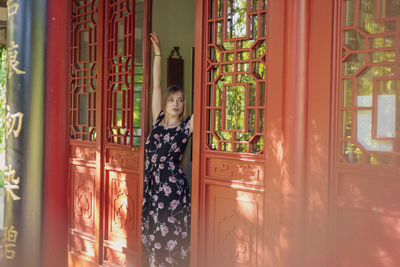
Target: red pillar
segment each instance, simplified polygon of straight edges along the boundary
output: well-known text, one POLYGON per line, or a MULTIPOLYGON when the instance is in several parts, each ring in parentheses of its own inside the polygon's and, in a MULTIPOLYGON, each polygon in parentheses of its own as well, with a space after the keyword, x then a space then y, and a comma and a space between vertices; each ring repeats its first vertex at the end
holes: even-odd
POLYGON ((283 110, 283 145, 284 153, 282 165, 281 196, 282 197, 281 216, 280 245, 281 249, 281 267, 295 267, 304 266, 305 239, 306 193, 307 124, 308 82, 309 34, 309 27, 310 1, 306 0, 287 0, 285 3, 286 7, 285 16, 285 44, 283 110))
POLYGON ((45 124, 44 165, 43 192, 42 257, 42 267, 60 267, 67 266, 68 226, 67 190, 68 185, 68 105, 70 52, 69 47, 70 42, 69 38, 70 34, 69 24, 70 16, 70 1, 64 0, 47 0, 47 23, 46 42, 45 117, 45 124))

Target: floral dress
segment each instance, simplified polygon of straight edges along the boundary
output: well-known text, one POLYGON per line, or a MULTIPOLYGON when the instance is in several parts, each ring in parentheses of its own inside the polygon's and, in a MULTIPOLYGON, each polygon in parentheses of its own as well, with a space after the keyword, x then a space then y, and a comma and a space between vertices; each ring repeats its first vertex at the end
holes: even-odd
POLYGON ((160 124, 164 116, 163 110, 161 111, 154 124, 153 130, 147 139, 145 148, 146 156, 145 168, 144 191, 142 209, 142 242, 144 246, 146 257, 143 264, 147 264, 146 259, 155 263, 155 266, 175 266, 173 267, 189 266, 190 237, 189 239, 190 229, 191 199, 188 182, 179 164, 182 158, 182 154, 190 136, 189 130, 190 124, 190 117, 186 119, 179 125, 173 128, 166 128, 160 124))

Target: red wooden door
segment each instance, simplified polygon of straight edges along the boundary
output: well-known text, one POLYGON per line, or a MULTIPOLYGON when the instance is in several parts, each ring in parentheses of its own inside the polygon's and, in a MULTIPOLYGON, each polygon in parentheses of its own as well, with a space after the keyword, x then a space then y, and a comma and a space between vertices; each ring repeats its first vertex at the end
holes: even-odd
POLYGON ((334 86, 335 100, 334 105, 332 155, 331 184, 331 230, 334 243, 332 247, 332 266, 371 266, 378 267, 400 265, 400 179, 400 26, 400 2, 392 0, 344 0, 336 2, 337 15, 336 47, 334 86))
POLYGON ((386 0, 337 0, 333 1, 316 1, 311 5, 310 42, 310 68, 308 116, 307 213, 306 244, 307 266, 358 267, 364 266, 383 267, 400 266, 400 233, 398 229, 400 221, 400 197, 399 193, 400 181, 399 140, 400 132, 399 121, 400 96, 399 69, 400 6, 398 1, 386 0))
POLYGON ((147 129, 146 111, 147 91, 148 56, 146 32, 147 34, 148 1, 110 0, 106 1, 94 0, 72 1, 71 70, 70 115, 70 201, 69 236, 69 266, 91 265, 141 266, 140 217, 143 181, 143 151, 144 139, 147 129))
MULTIPOLYGON (((267 131, 272 132, 270 128, 275 128, 275 138, 280 138, 279 120, 281 109, 283 16, 283 5, 278 1, 207 0, 197 1, 196 12, 196 54, 195 99, 199 99, 194 106, 195 120, 194 143, 194 156, 200 160, 193 160, 192 231, 192 247, 191 262, 193 266, 265 266, 275 261, 265 253, 267 236, 273 237, 279 234, 278 222, 273 219, 266 220, 266 216, 279 212, 279 209, 265 207, 276 198, 279 200, 279 183, 274 185, 273 179, 266 180, 268 156, 277 147, 267 143, 267 131), (270 59, 276 62, 275 69, 268 69, 270 59)), ((268 170, 271 177, 279 173, 275 165, 268 170)))
POLYGON ((336 267, 395 266, 400 265, 399 198, 400 174, 400 81, 400 8, 399 1, 389 0, 280 1, 209 0, 197 2, 196 66, 197 70, 195 97, 200 100, 194 106, 196 116, 194 136, 194 155, 200 158, 194 161, 193 175, 192 264, 196 266, 328 266, 336 267), (296 81, 304 82, 304 95, 296 95, 296 81), (290 105, 303 106, 298 117, 291 115, 297 110, 290 105), (300 262, 294 262, 290 255, 299 256, 300 262), (289 121, 293 118, 303 118, 300 123, 289 121), (304 25, 298 26, 295 22, 298 17, 304 25))

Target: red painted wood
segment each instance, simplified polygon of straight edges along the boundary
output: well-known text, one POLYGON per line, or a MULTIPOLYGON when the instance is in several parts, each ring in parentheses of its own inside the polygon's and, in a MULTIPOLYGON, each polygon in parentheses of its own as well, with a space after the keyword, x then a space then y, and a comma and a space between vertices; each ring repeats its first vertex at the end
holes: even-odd
POLYGON ((282 197, 281 230, 280 235, 281 249, 280 253, 281 265, 286 267, 297 266, 304 266, 305 217, 306 207, 306 160, 308 105, 308 83, 309 45, 310 1, 286 1, 285 28, 285 53, 283 109, 283 154, 281 191, 282 197))
POLYGON ((97 30, 98 38, 96 56, 98 60, 97 64, 97 85, 98 91, 96 95, 96 113, 95 121, 97 130, 96 147, 96 173, 94 181, 95 182, 94 187, 95 193, 94 197, 96 206, 95 207, 96 216, 95 217, 95 261, 101 265, 103 262, 103 242, 104 238, 103 236, 104 218, 105 214, 104 209, 104 195, 100 194, 103 192, 105 185, 104 176, 105 178, 104 169, 105 164, 103 160, 105 152, 104 146, 103 146, 105 138, 105 118, 102 111, 104 111, 106 106, 104 102, 106 98, 105 93, 106 82, 104 79, 106 62, 104 55, 107 46, 105 42, 105 33, 106 23, 105 19, 106 15, 106 1, 102 1, 98 0, 98 32, 97 30))
MULTIPOLYGON (((193 140, 192 144, 193 144, 192 150, 193 154, 192 169, 192 203, 191 226, 191 254, 190 261, 192 267, 196 267, 199 266, 200 258, 203 257, 199 248, 202 238, 203 225, 200 222, 200 217, 199 210, 202 209, 202 203, 200 197, 200 178, 202 174, 202 169, 200 168, 202 160, 200 147, 203 147, 203 140, 201 132, 194 130, 192 136, 193 140)), ((204 1, 196 0, 196 12, 195 25, 196 29, 195 34, 195 58, 194 73, 198 74, 194 76, 194 93, 193 98, 199 100, 193 102, 194 129, 201 129, 201 123, 204 119, 201 111, 203 103, 201 95, 202 89, 202 82, 204 78, 204 74, 202 70, 203 62, 204 48, 203 43, 205 31, 205 20, 203 19, 204 9, 204 1)))
MULTIPOLYGON (((385 94, 389 87, 379 92, 378 87, 378 81, 392 80, 394 85, 400 76, 399 61, 399 12, 400 8, 395 1, 354 1, 354 20, 350 21, 345 25, 345 16, 345 11, 351 11, 344 1, 337 1, 335 7, 335 17, 334 46, 333 93, 331 159, 330 210, 330 265, 339 267, 348 266, 372 266, 376 267, 389 266, 398 266, 400 262, 399 252, 400 234, 397 228, 400 221, 399 175, 399 151, 398 126, 393 137, 385 137, 392 145, 392 151, 373 151, 382 149, 371 149, 360 141, 358 135, 359 129, 356 125, 363 125, 357 112, 361 110, 371 112, 374 116, 378 107, 377 94, 385 94), (344 31, 360 31, 359 40, 368 40, 362 43, 355 52, 365 54, 365 59, 354 72, 344 72, 343 64, 352 57, 353 52, 349 43, 344 40, 344 31), (360 77, 372 67, 383 65, 388 68, 394 64, 393 70, 386 75, 382 73, 372 80, 372 93, 364 95, 358 91, 360 77), (377 29, 363 27, 360 23, 368 17, 362 12, 371 13, 370 20, 367 26, 371 26, 375 23, 387 23, 384 33, 369 33, 377 29), (379 51, 392 51, 395 55, 392 61, 388 60, 372 62, 371 54, 379 51), (344 105, 344 79, 351 79, 352 89, 352 102, 344 105), (352 113, 352 130, 344 130, 344 123, 343 114, 347 109, 352 113), (354 144, 362 153, 362 157, 352 153, 344 153, 346 147, 341 142, 348 142, 354 144), (358 96, 366 96, 372 97, 372 105, 363 105, 358 104, 358 96), (377 37, 384 38, 386 47, 375 47, 372 40, 377 37), (370 160, 376 155, 385 157, 390 160, 386 162, 370 160), (393 45, 389 40, 394 37, 393 45), (361 11, 360 5, 364 5, 361 11)), ((377 118, 371 117, 371 139, 382 140, 376 137, 377 118)), ((390 94, 399 96, 398 87, 394 89, 390 94)), ((398 110, 399 104, 397 100, 394 110, 398 110)))
POLYGON ((99 211, 96 205, 96 148, 95 144, 86 144, 81 141, 70 140, 70 157, 69 180, 69 219, 68 223, 69 229, 69 236, 68 240, 69 250, 69 260, 73 254, 76 258, 74 262, 68 261, 68 266, 79 266, 79 264, 97 263, 96 258, 96 235, 98 231, 96 227, 96 219, 99 211))
MULTIPOLYGON (((267 69, 265 106, 255 105, 264 109, 265 119, 263 132, 265 147, 259 154, 222 152, 219 146, 215 151, 209 146, 206 134, 213 131, 208 126, 207 110, 218 109, 208 103, 207 81, 208 15, 208 2, 197 0, 196 5, 196 45, 195 82, 194 127, 199 130, 193 133, 192 243, 191 266, 265 266, 369 266, 397 266, 400 235, 396 229, 399 222, 398 197, 398 166, 368 166, 365 159, 359 166, 345 161, 340 149, 342 120, 341 65, 346 58, 341 56, 341 31, 348 28, 340 28, 342 5, 332 6, 331 1, 270 1, 268 8, 268 40, 266 62, 267 69)), ((140 264, 141 248, 139 236, 140 216, 140 201, 143 171, 143 149, 105 143, 107 135, 101 134, 102 122, 99 114, 96 122, 102 137, 93 142, 74 140, 70 142, 71 206, 69 243, 71 249, 70 266, 88 265, 88 259, 94 266, 140 264), (124 201, 135 208, 118 218, 115 205, 124 201)), ((151 29, 150 11, 151 5, 146 2, 146 23, 145 37, 151 29)), ((147 117, 142 123, 143 131, 150 129, 147 117)), ((148 40, 145 39, 145 57, 149 60, 148 40)), ((148 91, 142 95, 142 103, 148 103, 148 91)), ((98 47, 107 56, 104 44, 98 47)), ((149 114, 149 104, 141 107, 149 114)), ((240 142, 219 140, 221 144, 240 142)), ((244 51, 235 46, 232 52, 244 51)), ((150 84, 148 75, 143 85, 150 84)), ((97 112, 106 118, 106 111, 97 112)), ((397 150, 393 155, 394 160, 398 158, 397 150)), ((106 103, 97 95, 99 103, 106 103)), ((241 130, 232 130, 236 135, 241 130)), ((373 128, 378 122, 374 118, 373 128)), ((147 72, 151 65, 146 63, 147 72)), ((234 69, 234 75, 241 71, 234 69)), ((242 84, 235 80, 234 85, 242 84)), ((210 98, 215 101, 215 94, 210 98)))
MULTIPOLYGON (((146 112, 148 105, 142 104, 141 109, 141 124, 142 134, 140 138, 141 144, 134 143, 131 138, 127 138, 120 134, 116 138, 111 134, 105 133, 103 146, 104 154, 102 161, 104 162, 104 187, 102 191, 104 198, 104 214, 102 218, 104 224, 102 240, 103 263, 120 266, 132 265, 141 266, 141 210, 144 169, 144 141, 148 116, 146 112)), ((122 79, 126 84, 127 101, 123 106, 124 114, 127 119, 122 118, 122 124, 131 134, 134 127, 132 121, 134 107, 138 104, 133 101, 134 93, 134 76, 137 69, 133 67, 134 57, 141 56, 143 60, 143 82, 139 85, 143 88, 141 98, 144 103, 148 103, 148 71, 150 55, 148 48, 149 25, 146 24, 150 13, 148 1, 131 1, 132 9, 122 5, 127 1, 121 1, 117 4, 106 3, 106 26, 105 37, 107 41, 104 55, 105 63, 104 71, 107 75, 104 80, 104 84, 106 91, 104 117, 108 118, 107 124, 108 130, 116 127, 111 125, 111 116, 115 120, 117 108, 112 94, 120 91, 123 85, 120 79, 115 79, 116 75, 123 78, 125 73, 131 77, 131 84, 126 80, 122 79), (124 40, 123 58, 116 50, 115 30, 118 20, 123 18, 124 40), (142 27, 136 24, 139 17, 144 20, 139 23, 143 24, 142 41, 143 50, 137 51, 135 47, 135 29, 142 27), (131 60, 132 64, 131 70, 125 66, 117 71, 115 66, 120 64, 122 60, 131 60), (136 9, 138 4, 143 3, 143 8, 141 16, 136 16, 140 11, 136 9), (113 63, 116 59, 120 60, 118 64, 113 63)))
MULTIPOLYGON (((151 115, 150 111, 151 107, 150 103, 151 85, 151 80, 152 76, 150 75, 152 66, 151 61, 151 43, 148 37, 150 36, 150 32, 152 32, 152 7, 153 1, 148 1, 148 0, 144 2, 144 15, 143 38, 143 67, 145 75, 143 78, 143 83, 142 104, 142 111, 143 117, 141 126, 143 131, 142 138, 142 144, 145 144, 145 141, 151 129, 150 126, 150 121, 151 115)), ((144 149, 141 154, 143 160, 141 169, 142 173, 139 180, 139 196, 143 196, 144 181, 143 176, 144 178, 144 149)), ((141 238, 138 239, 137 249, 138 253, 136 257, 138 263, 138 267, 142 265, 142 247, 141 238)), ((138 211, 140 215, 137 218, 138 225, 141 225, 142 204, 142 199, 139 200, 138 207, 138 211)), ((139 228, 138 233, 142 234, 141 233, 141 228, 139 228)))
POLYGON ((305 266, 313 267, 328 266, 329 241, 328 236, 328 205, 329 188, 330 130, 331 90, 333 89, 332 84, 332 72, 333 66, 332 62, 333 34, 333 3, 329 0, 322 1, 313 1, 311 7, 310 36, 309 85, 308 117, 307 132, 308 130, 307 143, 307 197, 306 201, 307 207, 306 227, 305 232, 306 237, 305 246, 306 250, 305 255, 305 266))
POLYGON ((284 56, 284 32, 285 27, 284 20, 284 15, 285 1, 269 1, 269 16, 267 36, 272 36, 269 40, 267 62, 267 88, 272 88, 268 92, 266 99, 265 125, 264 123, 266 139, 265 153, 266 151, 264 185, 265 183, 264 205, 264 233, 263 238, 265 242, 264 253, 264 263, 260 266, 280 266, 280 236, 281 192, 280 188, 281 180, 282 152, 282 118, 283 80, 284 74, 283 70, 284 56))
MULTIPOLYGON (((211 6, 212 1, 196 1, 196 61, 195 73, 200 74, 195 76, 195 99, 200 99, 194 103, 195 128, 200 131, 194 131, 193 187, 192 192, 192 233, 191 262, 192 266, 264 266, 267 258, 273 263, 273 256, 264 255, 267 242, 263 237, 267 235, 265 225, 265 196, 266 151, 271 151, 265 147, 258 154, 245 152, 223 152, 222 143, 239 144, 234 140, 219 140, 220 145, 216 147, 211 146, 207 137, 207 133, 213 133, 215 125, 208 128, 209 122, 216 119, 214 111, 220 107, 215 107, 215 94, 211 95, 211 102, 208 88, 213 82, 207 73, 211 68, 228 62, 208 61, 210 47, 214 47, 212 43, 209 24, 222 22, 227 23, 227 8, 228 1, 219 1, 226 6, 220 16, 210 16, 209 12, 218 10, 217 1, 211 6), (209 119, 207 110, 211 110, 212 115, 209 119)), ((283 16, 282 5, 273 5, 276 9, 272 11, 262 6, 265 1, 248 1, 246 8, 249 20, 252 15, 258 14, 260 18, 265 11, 269 13, 278 12, 272 21, 278 22, 283 16), (254 11, 250 10, 251 2, 258 5, 254 11)), ((237 53, 248 50, 238 46, 240 40, 247 40, 249 35, 234 39, 235 46, 222 52, 224 54, 228 52, 237 53)), ((252 108, 266 110, 264 105, 268 100, 267 96, 263 105, 258 100, 252 108)), ((233 65, 233 71, 229 75, 245 74, 246 72, 233 65)), ((265 132, 267 122, 264 122, 264 128, 256 134, 264 136, 265 144, 268 143, 265 132)), ((278 78, 268 84, 278 85, 282 81, 278 78)), ((226 98, 224 94, 220 110, 224 110, 226 98)), ((281 46, 282 38, 274 43, 274 47, 281 46)), ((240 81, 235 80, 229 85, 243 85, 240 81)), ((266 33, 267 47, 269 48, 269 39, 274 39, 266 33)), ((252 53, 248 61, 253 65, 255 61, 252 53)), ((235 57, 234 62, 245 63, 247 59, 241 60, 235 57)), ((213 35, 215 40, 217 26, 213 24, 213 35)), ((244 131, 228 129, 235 135, 244 131)), ((271 94, 278 98, 278 104, 281 99, 279 93, 274 95, 271 90, 271 94)), ((227 32, 223 32, 224 42, 228 37, 227 32)), ((258 83, 264 79, 254 77, 258 83)), ((270 95, 267 87, 264 95, 270 95)), ((222 113, 221 120, 227 118, 222 113)), ((267 26, 271 21, 267 17, 267 26)), ((277 35, 282 37, 281 31, 277 35)), ((257 95, 261 89, 257 88, 257 95)), ((248 98, 248 91, 244 91, 248 98)), ((272 115, 271 119, 276 120, 272 115)))
POLYGON ((67 101, 68 97, 69 57, 70 30, 68 26, 70 23, 70 7, 68 1, 47 1, 47 9, 46 14, 47 18, 46 53, 46 82, 45 117, 45 132, 43 194, 42 201, 43 205, 42 246, 42 266, 48 267, 57 266, 63 267, 67 265, 68 228, 67 221, 68 215, 67 205, 68 171, 68 148, 67 144, 68 136, 68 108, 67 101))
POLYGON ((68 266, 76 266, 94 264, 101 264, 102 224, 102 200, 101 196, 102 182, 102 118, 101 114, 102 106, 102 83, 103 23, 104 1, 88 1, 82 6, 74 2, 70 4, 70 11, 75 15, 71 17, 71 42, 69 46, 71 51, 71 74, 68 87, 70 92, 69 105, 70 136, 69 145, 70 154, 69 181, 69 245, 68 266), (80 97, 83 93, 87 95, 87 121, 81 121, 79 117, 80 97), (87 31, 88 53, 86 58, 81 52, 81 47, 87 46, 82 31, 87 31))
POLYGON ((148 128, 148 105, 149 63, 150 55, 148 35, 151 25, 151 4, 146 1, 102 1, 87 1, 85 7, 75 7, 75 26, 72 31, 73 42, 71 48, 73 52, 72 61, 73 72, 71 78, 70 128, 74 129, 70 141, 70 181, 69 262, 69 266, 92 265, 141 266, 141 241, 140 236, 141 212, 144 164, 144 142, 148 128), (94 97, 88 103, 87 112, 93 120, 80 122, 79 95, 76 91, 80 86, 84 88, 85 92, 94 97), (81 47, 87 44, 81 42, 81 30, 93 30, 88 39, 92 47, 87 58, 81 58, 81 47), (135 29, 143 27, 143 48, 135 49, 135 29), (134 125, 134 110, 139 104, 136 100, 142 100, 140 125, 134 125), (139 56, 143 59, 143 72, 134 67, 139 56), (142 135, 133 140, 133 132, 140 127, 142 135), (143 82, 135 82, 134 76, 143 73, 143 82), (117 103, 116 93, 122 94, 121 107, 117 103), (141 96, 136 95, 135 86, 142 87, 141 96), (80 75, 78 69, 83 67, 91 70, 80 75), (98 19, 86 15, 95 12, 98 19), (95 90, 88 90, 89 86, 96 84, 95 90), (121 111, 122 116, 119 123, 117 113, 121 111), (122 23, 122 32, 118 28, 118 23, 122 23), (95 68, 97 73, 91 73, 95 68), (92 135, 94 128, 96 136, 92 135), (119 43, 117 39, 124 39, 119 43), (80 16, 81 20, 76 20, 80 16))

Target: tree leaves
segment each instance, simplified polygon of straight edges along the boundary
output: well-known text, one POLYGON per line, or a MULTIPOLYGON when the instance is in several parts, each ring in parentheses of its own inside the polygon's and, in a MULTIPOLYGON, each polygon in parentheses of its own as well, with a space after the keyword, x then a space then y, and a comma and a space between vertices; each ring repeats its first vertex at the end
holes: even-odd
POLYGON ((4 163, 5 145, 5 127, 6 105, 6 62, 6 58, 7 50, 5 45, 0 47, 0 119, 0 164, 0 187, 3 188, 4 178, 4 167, 5 161, 4 163))

